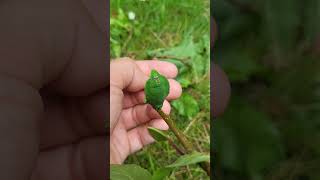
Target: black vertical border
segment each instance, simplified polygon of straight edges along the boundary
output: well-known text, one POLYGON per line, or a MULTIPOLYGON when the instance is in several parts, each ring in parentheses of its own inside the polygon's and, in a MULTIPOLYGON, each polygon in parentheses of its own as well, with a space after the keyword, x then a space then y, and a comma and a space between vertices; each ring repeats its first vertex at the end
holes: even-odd
MULTIPOLYGON (((107 1, 106 6, 106 46, 106 57, 107 57, 106 61, 108 61, 107 66, 108 71, 107 75, 109 80, 109 85, 110 83, 110 43, 110 0, 105 0, 107 1)), ((108 103, 108 107, 106 107, 107 118, 106 123, 107 127, 107 141, 106 145, 107 149, 106 156, 106 167, 107 175, 106 179, 110 179, 110 139, 110 130, 108 126, 109 126, 110 122, 110 90, 109 92, 110 86, 108 86, 108 93, 109 91, 108 98, 109 96, 108 100, 107 105, 108 103)))

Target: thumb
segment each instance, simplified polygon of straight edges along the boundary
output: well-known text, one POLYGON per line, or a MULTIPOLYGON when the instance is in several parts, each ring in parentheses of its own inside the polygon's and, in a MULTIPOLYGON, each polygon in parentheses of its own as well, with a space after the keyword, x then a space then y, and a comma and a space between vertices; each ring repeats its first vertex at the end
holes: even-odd
POLYGON ((38 151, 38 144, 39 134, 38 123, 42 118, 43 109, 41 97, 36 89, 23 81, 13 78, 0 75, 0 82, 1 86, 0 91, 0 157, 0 167, 1 171, 0 175, 0 179, 29 179, 38 151))
POLYGON ((122 59, 112 61, 110 65, 110 105, 111 103, 110 110, 110 128, 111 134, 115 125, 116 125, 122 109, 123 107, 123 96, 124 98, 123 90, 134 92, 140 91, 144 89, 144 85, 148 78, 146 74, 141 71, 136 62, 128 58, 120 58, 122 59))
POLYGON ((111 62, 110 69, 111 67, 110 80, 110 86, 113 86, 118 88, 122 90, 128 90, 126 91, 136 92, 142 90, 144 87, 144 85, 148 78, 146 74, 140 69, 135 61, 128 58, 122 58, 118 60, 116 60, 111 62))

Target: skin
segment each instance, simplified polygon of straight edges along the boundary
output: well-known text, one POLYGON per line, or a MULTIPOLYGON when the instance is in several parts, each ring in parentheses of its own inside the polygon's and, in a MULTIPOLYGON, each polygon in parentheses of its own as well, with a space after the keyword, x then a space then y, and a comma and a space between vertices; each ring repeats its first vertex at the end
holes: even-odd
MULTIPOLYGON (((107 131, 105 127, 105 121, 110 117, 111 146, 110 151, 114 153, 111 157, 111 161, 120 162, 130 154, 140 149, 151 141, 139 128, 130 132, 143 135, 139 144, 139 139, 133 139, 132 145, 122 144, 123 148, 117 149, 114 144, 123 142, 115 139, 126 138, 127 130, 121 132, 121 124, 118 118, 127 116, 127 123, 122 123, 126 128, 135 126, 133 119, 130 119, 130 112, 122 109, 139 101, 131 101, 124 95, 123 91, 139 91, 144 80, 142 72, 147 74, 147 66, 142 63, 135 65, 128 63, 141 71, 125 71, 122 64, 114 65, 110 77, 109 73, 105 42, 106 32, 103 25, 105 21, 94 15, 90 16, 89 11, 96 12, 91 6, 86 9, 84 5, 70 0, 59 1, 45 0, 23 1, 14 0, 10 1, 3 1, 0 6, 0 98, 0 179, 21 180, 49 180, 53 179, 66 180, 85 180, 104 179, 107 175, 107 131), (105 112, 109 101, 115 105, 110 108, 110 116, 105 112), (122 75, 116 77, 117 73, 122 75), (119 106, 123 104, 127 106, 119 106)), ((149 112, 148 117, 139 119, 151 123, 153 127, 168 128, 145 106, 137 106, 149 112)), ((172 78, 175 74, 166 68, 163 73, 172 78)), ((167 113, 171 110, 167 101, 162 109, 167 113)), ((177 98, 179 94, 178 87, 172 95, 171 99, 177 98)))
POLYGON ((111 115, 110 124, 110 131, 111 135, 110 140, 110 164, 121 164, 126 159, 128 155, 137 151, 155 141, 148 132, 147 127, 150 126, 167 131, 168 126, 156 111, 149 104, 145 104, 144 100, 145 98, 144 87, 152 69, 156 69, 160 73, 168 78, 170 85, 169 94, 164 102, 162 109, 165 113, 170 113, 171 107, 168 101, 178 98, 181 94, 182 90, 180 84, 173 79, 178 73, 177 68, 172 63, 153 60, 154 61, 133 61, 127 58, 123 58, 123 59, 111 62, 110 93, 110 111, 111 115))
POLYGON ((1 144, 0 156, 1 160, 0 165, 1 170, 0 179, 20 180, 25 179, 42 180, 52 179, 54 177, 64 180, 78 179, 80 180, 99 179, 106 176, 105 165, 107 146, 106 148, 107 138, 104 122, 107 118, 105 109, 108 104, 108 92, 107 88, 109 81, 107 76, 108 70, 105 62, 98 59, 76 60, 58 59, 55 63, 46 59, 33 59, 25 62, 7 61, 0 61, 0 134, 1 144), (58 66, 58 68, 51 68, 43 72, 41 68, 58 66), (44 81, 43 77, 54 77, 44 81), (83 79, 83 73, 90 77, 83 79))
MULTIPOLYGON (((211 85, 212 89, 211 94, 213 101, 212 108, 213 106, 212 113, 212 119, 213 119, 223 114, 223 113, 227 107, 230 97, 231 92, 231 88, 227 76, 224 72, 218 65, 214 64, 213 66, 213 70, 211 72, 211 80, 212 78, 211 85)), ((217 31, 218 33, 216 21, 212 17, 211 19, 211 25, 213 30, 211 32, 211 48, 213 48, 215 44, 215 40, 217 39, 217 31)))
POLYGON ((214 46, 214 41, 218 38, 216 37, 217 33, 217 25, 215 19, 214 20, 211 16, 211 22, 210 20, 211 26, 211 27, 213 30, 211 32, 211 44, 213 48, 214 46))
POLYGON ((109 73, 105 41, 107 32, 100 24, 105 24, 104 19, 98 20, 96 14, 92 14, 88 11, 94 10, 93 6, 87 8, 83 1, 65 0, 34 0, 30 1, 14 0, 5 0, 0 3, 0 118, 0 180, 51 180, 55 179, 64 180, 84 180, 105 179, 107 175, 107 132, 105 128, 105 122, 109 117, 105 110, 109 104, 109 73))
MULTIPOLYGON (((169 114, 171 109, 169 101, 180 97, 182 91, 179 83, 173 79, 177 74, 177 69, 172 63, 157 61, 133 61, 127 58, 123 58, 123 59, 112 61, 110 67, 111 71, 110 98, 110 111, 111 115, 110 124, 110 164, 119 164, 123 163, 127 156, 138 151, 147 145, 154 142, 154 140, 147 131, 147 127, 150 126, 163 130, 167 130, 168 126, 155 110, 149 105, 144 103, 145 95, 143 89, 152 69, 156 69, 160 73, 169 79, 170 87, 169 94, 164 102, 162 109, 165 113, 169 114)), ((216 101, 214 101, 214 108, 212 113, 214 117, 221 115, 226 108, 230 93, 230 87, 225 74, 218 66, 214 65, 213 72, 215 79, 213 88, 214 92, 213 96, 216 101)))

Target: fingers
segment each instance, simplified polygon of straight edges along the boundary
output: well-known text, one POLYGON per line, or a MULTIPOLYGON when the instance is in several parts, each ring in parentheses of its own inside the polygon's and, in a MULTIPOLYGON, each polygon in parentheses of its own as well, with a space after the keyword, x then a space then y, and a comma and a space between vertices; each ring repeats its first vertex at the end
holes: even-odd
POLYGON ((152 121, 147 125, 142 125, 137 127, 133 129, 128 132, 128 137, 130 149, 130 153, 134 153, 138 151, 144 147, 145 146, 155 141, 149 133, 147 127, 151 126, 157 128, 157 129, 166 130, 169 128, 165 121, 161 119, 156 119, 152 121))
MULTIPOLYGON (((148 122, 154 119, 159 119, 162 117, 150 106, 152 105, 145 104, 143 105, 138 105, 128 109, 123 110, 121 114, 120 119, 124 125, 127 130, 129 130, 136 127, 140 125, 148 122)), ((168 101, 164 101, 164 103, 162 109, 165 113, 169 114, 171 110, 171 107, 168 101)))
POLYGON ((217 26, 216 22, 214 18, 211 18, 211 27, 212 25, 211 32, 211 40, 212 48, 214 45, 214 43, 217 38, 217 26))
POLYGON ((121 90, 126 90, 134 92, 141 90, 144 86, 146 81, 147 81, 148 77, 145 73, 143 73, 136 63, 133 60, 125 59, 124 60, 120 60, 112 61, 110 67, 111 70, 110 75, 110 85, 117 88, 121 90))
MULTIPOLYGON (((106 43, 107 35, 106 31, 101 29, 101 24, 102 20, 97 18, 96 13, 90 14, 94 11, 93 8, 92 3, 82 3, 85 1, 70 3, 73 10, 77 12, 81 22, 76 27, 72 24, 77 21, 71 16, 66 15, 66 19, 60 19, 63 23, 59 29, 60 30, 53 30, 52 25, 55 24, 48 20, 48 26, 47 39, 47 44, 37 44, 39 48, 43 46, 48 47, 42 50, 48 53, 47 57, 42 57, 40 63, 45 60, 45 68, 41 68, 43 72, 50 72, 52 73, 40 76, 47 79, 47 81, 55 91, 67 96, 84 96, 105 88, 109 85, 109 65, 107 49, 108 49, 108 43, 106 43), (53 42, 57 46, 51 46, 53 42), (57 62, 60 62, 58 67, 57 62)), ((59 12, 69 14, 71 13, 69 8, 59 8, 59 12)), ((49 8, 55 15, 57 12, 54 7, 49 8)), ((103 5, 105 2, 96 2, 96 5, 103 5)), ((97 8, 94 12, 100 12, 97 8)), ((55 18, 53 18, 52 22, 56 22, 55 18)), ((42 36, 43 41, 46 42, 43 38, 47 38, 42 36)), ((37 49, 37 52, 42 51, 37 49)))
POLYGON ((33 172, 31 180, 42 180, 57 179, 53 177, 59 177, 59 179, 72 179, 83 180, 104 179, 107 175, 107 137, 95 137, 86 139, 76 144, 71 144, 51 149, 40 153, 37 161, 36 166, 33 172))
POLYGON ((155 60, 145 61, 134 61, 127 58, 122 58, 124 59, 116 60, 111 62, 111 77, 110 81, 111 85, 123 90, 124 89, 128 91, 135 92, 139 91, 143 89, 145 84, 152 69, 156 69, 161 74, 169 78, 174 78, 177 74, 178 70, 172 63, 159 61, 155 60))
POLYGON ((100 28, 103 32, 109 31, 109 26, 106 26, 106 25, 105 21, 106 23, 107 11, 104 9, 109 6, 107 6, 108 1, 97 1, 85 0, 81 1, 83 2, 86 7, 86 8, 90 14, 93 18, 96 23, 100 28), (99 14, 102 12, 103 12, 103 14, 99 14))
MULTIPOLYGON (((148 75, 152 69, 155 69, 165 76, 169 78, 177 76, 177 69, 174 64, 170 63, 153 60, 147 61, 134 61, 127 58, 121 58, 123 59, 112 61, 111 64, 110 95, 110 102, 112 105, 110 108, 111 113, 110 124, 110 128, 111 132, 112 132, 117 122, 120 113, 119 109, 123 109, 123 101, 128 101, 127 102, 125 108, 132 106, 137 103, 134 102, 135 98, 130 99, 126 98, 126 100, 123 99, 123 90, 127 92, 138 92, 144 89, 145 84, 148 78, 148 75)), ((177 85, 176 86, 177 82, 172 81, 172 93, 175 97, 174 93, 181 94, 181 87, 177 85)), ((138 95, 136 102, 144 102, 140 95, 138 95)))
POLYGON ((50 95, 46 95, 42 94, 44 100, 45 108, 45 115, 43 119, 40 123, 40 148, 43 149, 69 143, 73 143, 81 138, 86 137, 92 136, 101 135, 106 133, 105 122, 107 118, 106 109, 108 104, 108 100, 107 100, 109 96, 107 90, 103 90, 87 97, 73 97, 68 98, 64 97, 50 95))
MULTIPOLYGON (((124 95, 123 106, 124 108, 128 108, 134 106, 138 104, 144 104, 145 96, 144 90, 139 92, 133 93, 127 93, 124 95)), ((176 81, 172 79, 169 79, 170 89, 169 94, 166 98, 168 101, 173 100, 178 98, 181 96, 182 90, 181 85, 176 81)))
POLYGON ((222 114, 225 110, 229 101, 231 91, 231 87, 230 86, 229 81, 226 75, 218 66, 214 64, 212 74, 213 72, 213 92, 212 90, 213 96, 213 117, 216 117, 222 114))
POLYGON ((155 119, 151 121, 147 124, 150 126, 161 130, 168 130, 169 128, 168 124, 162 119, 155 119))
MULTIPOLYGON (((229 81, 225 73, 215 64, 213 66, 213 70, 211 71, 213 78, 213 91, 211 91, 213 94, 213 114, 212 112, 213 117, 216 117, 222 114, 225 110, 227 106, 230 96, 231 87, 230 86, 229 81)), ((212 24, 211 23, 212 28, 211 33, 211 42, 213 48, 214 43, 217 38, 216 39, 217 33, 217 26, 216 22, 213 17, 211 20, 212 24)))
MULTIPOLYGON (((108 101, 109 97, 109 93, 104 89, 92 95, 86 97, 82 97, 77 101, 79 104, 79 112, 84 118, 86 126, 87 126, 91 129, 94 134, 92 135, 100 135, 106 133, 106 131, 105 124, 108 117, 107 113, 106 112, 106 107, 108 107, 109 106, 108 101)), ((78 121, 74 121, 75 124, 78 121)))
POLYGON ((38 135, 39 128, 38 123, 42 118, 42 114, 43 112, 41 98, 36 89, 32 87, 27 83, 8 76, 2 75, 0 72, 0 82, 1 86, 0 91, 0 157, 0 167, 1 171, 0 175, 0 179, 27 179, 30 175, 35 160, 38 152, 38 143, 39 133, 38 135))
POLYGON ((154 69, 158 71, 161 74, 167 77, 168 78, 174 78, 177 76, 178 72, 178 71, 177 67, 173 64, 169 62, 162 61, 156 60, 149 60, 147 61, 136 61, 137 64, 142 71, 149 76, 151 72, 152 69, 154 69))

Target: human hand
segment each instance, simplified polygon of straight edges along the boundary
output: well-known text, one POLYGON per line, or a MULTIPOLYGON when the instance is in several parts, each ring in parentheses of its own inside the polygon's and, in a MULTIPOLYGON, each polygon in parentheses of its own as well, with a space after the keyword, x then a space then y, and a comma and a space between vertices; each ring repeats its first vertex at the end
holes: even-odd
POLYGON ((51 60, 38 61, 34 60, 27 61, 28 65, 14 66, 15 62, 11 61, 1 61, 0 70, 0 135, 1 139, 0 144, 0 170, 1 168, 0 179, 26 179, 43 180, 54 178, 67 180, 76 179, 101 179, 106 177, 107 139, 104 123, 107 119, 106 108, 108 104, 108 94, 107 87, 108 83, 107 70, 107 62, 98 59, 82 61, 72 61, 56 60, 53 65, 51 60), (45 68, 50 67, 47 71, 39 71, 39 68, 45 68))
MULTIPOLYGON (((212 85, 213 85, 212 89, 214 90, 212 92, 213 98, 212 97, 213 102, 213 109, 212 118, 214 118, 222 114, 225 110, 229 101, 231 90, 231 89, 228 78, 221 68, 218 65, 214 64, 213 66, 213 70, 211 76, 212 76, 211 80, 213 81, 212 85)), ((211 17, 211 28, 212 26, 211 35, 211 46, 213 49, 215 41, 217 38, 217 26, 216 22, 213 17, 212 19, 211 17)))
MULTIPOLYGON (((68 180, 74 179, 81 180, 90 180, 105 179, 107 175, 107 160, 108 156, 107 141, 107 132, 104 125, 108 117, 106 110, 108 106, 109 92, 109 76, 106 41, 106 31, 98 27, 93 21, 94 20, 81 1, 55 1, 51 0, 45 1, 37 0, 30 2, 20 1, 7 1, 0 5, 0 129, 0 180, 47 180, 51 179, 68 180)), ((105 0, 96 3, 92 1, 91 9, 105 0)), ((104 25, 105 19, 100 19, 104 25)))
POLYGON ((160 73, 169 79, 170 87, 170 91, 168 96, 164 102, 162 110, 169 115, 171 107, 168 101, 178 98, 181 94, 182 90, 180 84, 172 78, 177 76, 178 70, 172 63, 154 60, 146 61, 134 61, 124 57, 123 59, 112 61, 110 67, 111 71, 110 84, 110 164, 121 164, 126 159, 128 155, 138 151, 146 145, 151 143, 155 140, 149 135, 147 128, 149 126, 164 130, 168 130, 168 126, 160 116, 149 104, 145 104, 144 100, 145 96, 143 89, 146 82, 152 69, 156 69, 160 73))

